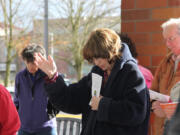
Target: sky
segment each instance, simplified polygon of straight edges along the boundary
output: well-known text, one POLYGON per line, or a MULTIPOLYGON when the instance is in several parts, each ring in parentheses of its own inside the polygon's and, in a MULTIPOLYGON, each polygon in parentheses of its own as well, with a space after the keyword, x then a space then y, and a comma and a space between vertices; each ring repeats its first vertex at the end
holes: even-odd
MULTIPOLYGON (((13 4, 13 8, 17 6, 17 4, 21 1, 21 4, 18 11, 16 16, 14 20, 14 25, 18 26, 19 27, 31 29, 33 27, 32 25, 33 19, 43 19, 44 17, 44 2, 45 0, 14 0, 12 1, 16 3, 13 4)), ((68 0, 48 0, 49 6, 49 19, 54 18, 66 17, 65 13, 62 12, 61 7, 65 7, 62 4, 68 0), (62 13, 59 13, 60 12, 62 13)), ((118 6, 120 7, 121 1, 122 0, 109 0, 111 1, 108 6, 118 6)), ((117 16, 120 15, 120 8, 114 12, 110 14, 113 16, 117 16)), ((91 0, 73 0, 74 3, 77 3, 80 1, 91 2, 91 0)), ((0 11, 0 22, 3 22, 3 18, 1 8, 0 11)), ((108 9, 109 7, 101 5, 100 9, 105 8, 103 9, 108 9)), ((97 4, 105 0, 96 0, 97 4)), ((76 8, 75 4, 73 5, 74 9, 75 11, 76 9, 76 8)))

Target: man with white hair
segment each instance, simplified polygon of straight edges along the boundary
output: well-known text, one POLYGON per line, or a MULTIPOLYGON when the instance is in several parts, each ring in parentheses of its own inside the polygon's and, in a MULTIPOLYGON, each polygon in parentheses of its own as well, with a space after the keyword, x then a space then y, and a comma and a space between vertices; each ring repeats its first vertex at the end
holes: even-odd
MULTIPOLYGON (((166 45, 169 49, 170 50, 169 52, 163 59, 160 63, 156 71, 153 82, 152 83, 151 89, 163 94, 170 95, 171 89, 179 80, 180 82, 180 63, 179 65, 180 57, 180 18, 172 18, 170 19, 164 23, 162 25, 163 32, 162 32, 164 40, 166 45)), ((163 134, 165 119, 166 121, 167 117, 165 113, 160 106, 160 102, 158 101, 156 101, 152 103, 152 111, 153 111, 155 115, 153 127, 153 135, 161 135, 163 134)))

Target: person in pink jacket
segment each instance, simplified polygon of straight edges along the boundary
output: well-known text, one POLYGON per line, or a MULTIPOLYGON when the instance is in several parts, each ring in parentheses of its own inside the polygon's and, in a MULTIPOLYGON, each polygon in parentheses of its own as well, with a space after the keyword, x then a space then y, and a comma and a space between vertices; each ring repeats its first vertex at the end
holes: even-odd
POLYGON ((19 130, 20 126, 20 120, 15 106, 13 102, 10 94, 6 89, 4 86, 0 85, 0 135, 16 135, 16 132, 19 130))

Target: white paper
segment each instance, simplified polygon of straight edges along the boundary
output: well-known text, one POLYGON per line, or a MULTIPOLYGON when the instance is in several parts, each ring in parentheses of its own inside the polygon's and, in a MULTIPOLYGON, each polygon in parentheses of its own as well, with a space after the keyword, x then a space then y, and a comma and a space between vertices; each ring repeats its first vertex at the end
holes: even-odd
POLYGON ((159 93, 152 90, 149 90, 150 95, 150 99, 155 100, 166 103, 170 101, 170 96, 159 93))
POLYGON ((102 83, 102 76, 98 75, 99 74, 92 73, 92 96, 96 96, 99 97, 102 83))

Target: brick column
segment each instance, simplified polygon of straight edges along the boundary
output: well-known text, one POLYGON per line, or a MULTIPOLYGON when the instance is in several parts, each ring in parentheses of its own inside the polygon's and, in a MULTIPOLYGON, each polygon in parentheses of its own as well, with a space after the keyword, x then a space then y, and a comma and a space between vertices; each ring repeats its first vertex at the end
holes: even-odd
POLYGON ((121 15, 122 22, 121 27, 121 31, 126 33, 132 38, 136 45, 137 50, 139 55, 138 57, 139 63, 143 65, 148 68, 154 73, 155 70, 160 61, 167 53, 167 49, 163 41, 162 32, 162 30, 160 26, 163 22, 170 18, 175 17, 180 17, 180 0, 122 0, 121 15))

